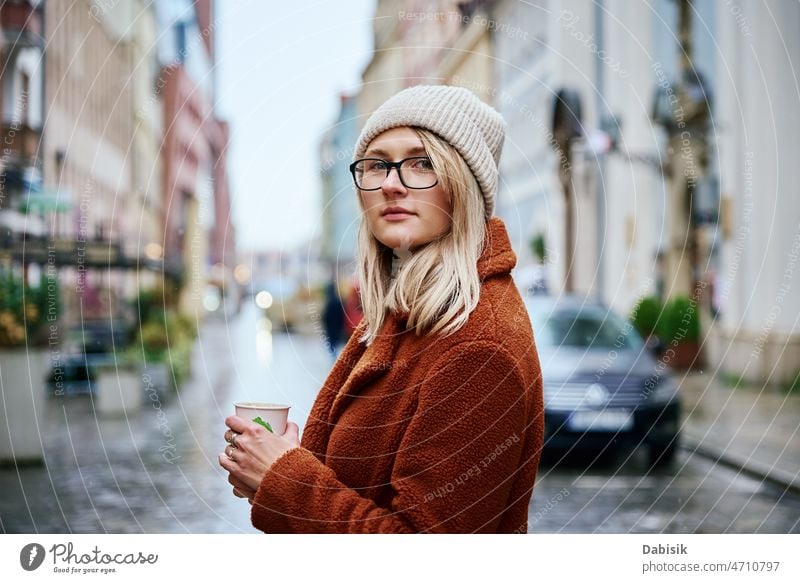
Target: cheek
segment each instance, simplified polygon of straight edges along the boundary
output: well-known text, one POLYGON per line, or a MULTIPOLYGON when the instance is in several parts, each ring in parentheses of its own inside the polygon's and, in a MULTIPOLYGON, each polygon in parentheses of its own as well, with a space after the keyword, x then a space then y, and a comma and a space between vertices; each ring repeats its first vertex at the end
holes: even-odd
POLYGON ((374 203, 370 204, 369 198, 365 200, 362 196, 359 196, 360 206, 359 210, 371 225, 372 223, 373 225, 379 214, 380 210, 374 203))
POLYGON ((445 214, 450 217, 452 213, 452 204, 449 196, 444 190, 440 188, 435 194, 431 202, 437 207, 445 214))
POLYGON ((452 221, 452 207, 447 195, 442 195, 435 203, 437 219, 437 223, 450 225, 452 221))
POLYGON ((450 229, 452 222, 452 216, 450 210, 446 208, 444 208, 439 211, 438 219, 437 223, 441 232, 446 232, 450 229))

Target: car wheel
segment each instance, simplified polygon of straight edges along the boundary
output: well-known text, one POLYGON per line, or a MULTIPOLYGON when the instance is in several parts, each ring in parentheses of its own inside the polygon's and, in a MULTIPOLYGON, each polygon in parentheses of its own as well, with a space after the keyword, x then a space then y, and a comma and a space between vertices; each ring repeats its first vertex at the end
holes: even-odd
POLYGON ((678 447, 678 436, 669 441, 665 442, 653 442, 648 445, 648 450, 650 465, 656 467, 664 467, 670 465, 673 461, 676 455, 678 447))

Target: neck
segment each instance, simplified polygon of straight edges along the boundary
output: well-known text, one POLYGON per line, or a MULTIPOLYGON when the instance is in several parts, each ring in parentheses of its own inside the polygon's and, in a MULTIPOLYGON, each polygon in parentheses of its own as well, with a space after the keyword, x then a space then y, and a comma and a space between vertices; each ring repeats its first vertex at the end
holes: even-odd
POLYGON ((395 278, 399 272, 402 267, 412 255, 410 251, 406 250, 392 250, 391 269, 391 278, 395 278))

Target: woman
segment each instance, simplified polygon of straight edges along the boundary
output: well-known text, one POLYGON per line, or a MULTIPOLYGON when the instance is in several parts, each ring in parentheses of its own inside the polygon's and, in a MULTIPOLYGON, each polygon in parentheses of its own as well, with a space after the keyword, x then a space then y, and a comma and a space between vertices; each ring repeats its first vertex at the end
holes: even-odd
POLYGON ((266 532, 343 533, 478 532, 525 533, 528 509, 542 444, 543 418, 541 371, 528 316, 509 272, 517 262, 502 221, 492 217, 505 124, 500 114, 463 88, 417 85, 390 98, 368 120, 357 142, 352 170, 362 212, 358 246, 359 273, 364 317, 322 387, 299 443, 297 426, 291 423, 283 436, 272 435, 255 423, 227 417, 226 447, 219 463, 229 471, 235 494, 251 500, 253 525, 266 532))

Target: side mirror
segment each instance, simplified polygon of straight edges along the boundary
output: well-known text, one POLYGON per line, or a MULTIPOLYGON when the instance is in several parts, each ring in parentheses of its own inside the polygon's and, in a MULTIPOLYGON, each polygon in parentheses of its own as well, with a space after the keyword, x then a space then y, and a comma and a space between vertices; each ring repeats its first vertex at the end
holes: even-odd
POLYGON ((656 357, 654 358, 660 359, 664 351, 664 346, 660 339, 655 335, 651 335, 646 339, 645 344, 646 348, 656 357))

